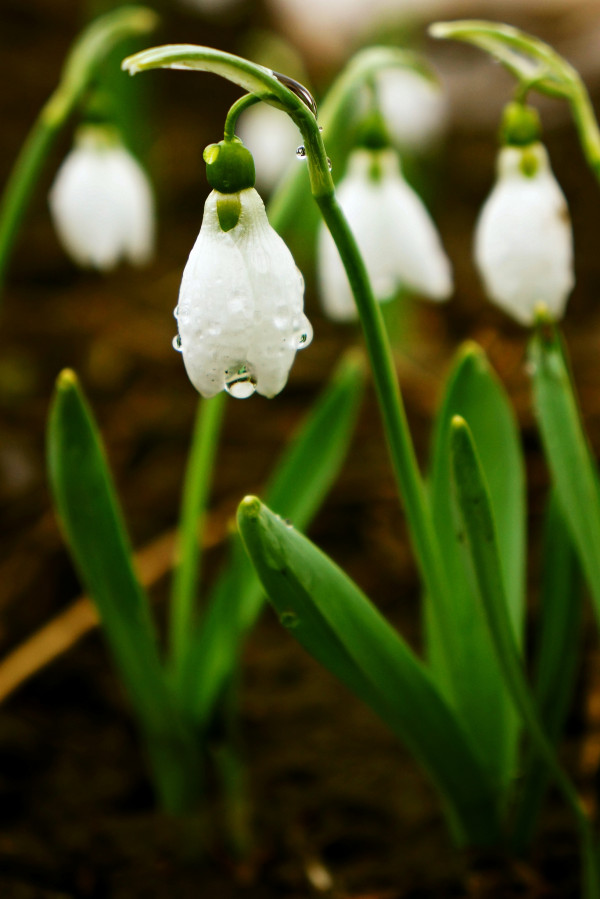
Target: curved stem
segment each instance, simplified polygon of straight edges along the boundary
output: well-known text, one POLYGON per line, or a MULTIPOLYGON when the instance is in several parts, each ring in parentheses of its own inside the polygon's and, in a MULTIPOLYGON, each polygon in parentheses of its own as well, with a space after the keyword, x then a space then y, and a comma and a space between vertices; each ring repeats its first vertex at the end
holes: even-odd
POLYGON ((261 101, 261 98, 254 94, 246 94, 236 101, 231 107, 227 115, 224 127, 224 140, 233 140, 235 136, 235 130, 239 116, 243 111, 261 101))

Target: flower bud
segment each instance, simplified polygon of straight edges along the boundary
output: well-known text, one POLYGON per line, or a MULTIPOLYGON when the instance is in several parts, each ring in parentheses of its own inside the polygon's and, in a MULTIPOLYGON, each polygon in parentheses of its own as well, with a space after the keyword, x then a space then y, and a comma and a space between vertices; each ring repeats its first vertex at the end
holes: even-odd
POLYGON ((568 296, 574 284, 572 231, 566 200, 552 172, 546 150, 540 142, 525 147, 507 146, 499 152, 497 181, 480 214, 475 232, 475 259, 490 299, 524 326, 533 324, 536 305, 543 302, 555 320, 562 317, 568 296))
POLYGON ((154 239, 154 200, 147 177, 140 165, 120 141, 115 130, 105 126, 87 126, 80 127, 76 135, 75 145, 62 164, 51 187, 49 198, 50 211, 60 239, 70 256, 81 266, 109 270, 125 259, 137 265, 145 264, 152 255, 154 239))

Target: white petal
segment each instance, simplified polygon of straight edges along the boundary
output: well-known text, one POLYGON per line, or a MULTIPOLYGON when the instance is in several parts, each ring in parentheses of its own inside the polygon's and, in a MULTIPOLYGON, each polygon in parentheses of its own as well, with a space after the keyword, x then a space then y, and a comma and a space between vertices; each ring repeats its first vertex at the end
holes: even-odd
POLYGON ((446 97, 440 87, 428 78, 409 68, 395 68, 382 71, 377 77, 377 87, 380 106, 391 135, 398 147, 414 152, 424 150, 439 140, 447 126, 448 120, 448 105, 446 97))
POLYGON ((206 202, 202 228, 184 271, 178 305, 178 322, 184 363, 192 383, 205 396, 213 395, 228 385, 234 396, 248 396, 254 383, 258 392, 270 398, 279 392, 285 384, 303 333, 309 331, 303 311, 304 283, 288 248, 269 224, 262 201, 254 188, 240 192, 241 212, 237 225, 226 233, 220 229, 217 212, 218 193, 213 190, 206 202))
MULTIPOLYGON (((363 257, 375 296, 380 301, 392 298, 400 287, 407 287, 433 299, 446 299, 453 289, 450 266, 431 218, 419 197, 401 176, 396 155, 393 151, 375 153, 359 149, 351 155, 348 174, 340 183, 337 193, 339 203, 347 218, 363 257), (372 178, 373 165, 379 166, 380 178, 372 178)), ((318 272, 323 304, 327 315, 338 320, 348 320, 357 316, 348 280, 331 236, 322 228, 319 235, 318 272)))
POLYGON ((490 299, 524 325, 532 324, 537 303, 544 303, 555 319, 562 317, 568 296, 574 284, 572 232, 565 198, 552 173, 545 148, 539 143, 525 149, 505 148, 499 154, 498 179, 480 214, 475 234, 475 258, 490 299), (524 153, 534 154, 537 164, 536 174, 528 177, 520 168, 524 153))
POLYGON ((78 264, 103 269, 111 269, 124 257, 137 264, 147 261, 152 252, 154 229, 154 213, 152 193, 147 178, 136 160, 120 145, 99 140, 86 133, 65 159, 58 172, 50 191, 49 204, 56 229, 65 248, 78 264))

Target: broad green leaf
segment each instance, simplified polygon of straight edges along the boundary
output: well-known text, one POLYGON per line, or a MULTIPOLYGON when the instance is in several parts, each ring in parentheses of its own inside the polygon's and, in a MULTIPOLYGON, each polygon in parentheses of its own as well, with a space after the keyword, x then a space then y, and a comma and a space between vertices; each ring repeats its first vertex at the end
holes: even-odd
POLYGON ((600 620, 600 499, 597 487, 597 476, 584 431, 567 364, 564 356, 558 331, 549 322, 541 321, 531 341, 529 349, 530 369, 534 395, 535 411, 546 455, 559 501, 566 520, 594 601, 596 615, 600 620))
POLYGON ((96 426, 73 371, 64 370, 58 379, 48 427, 48 457, 50 482, 60 522, 80 577, 98 610, 102 626, 118 670, 139 718, 155 780, 162 802, 168 810, 177 812, 189 807, 197 796, 199 774, 195 747, 176 715, 160 662, 148 600, 134 572, 131 549, 96 426))
POLYGON ((282 623, 311 654, 374 710, 411 751, 428 773, 439 791, 461 840, 473 845, 493 843, 499 839, 496 799, 491 783, 457 717, 443 698, 425 667, 351 580, 314 545, 252 496, 242 502, 238 511, 238 524, 243 541, 268 596, 282 623))
MULTIPOLYGON (((535 672, 533 687, 536 703, 545 731, 554 743, 558 741, 563 729, 574 687, 582 646, 582 602, 583 596, 581 570, 571 537, 555 494, 552 492, 546 513, 542 565, 542 585, 538 618, 535 672)), ((518 851, 522 851, 531 841, 549 776, 548 770, 535 752, 530 751, 521 776, 522 788, 513 829, 513 842, 518 851)))
POLYGON ((467 420, 475 438, 490 491, 491 504, 497 526, 498 544, 510 619, 519 647, 522 641, 525 605, 524 576, 525 562, 525 516, 524 469, 518 429, 506 393, 490 368, 482 350, 476 344, 467 344, 460 352, 450 376, 435 428, 430 481, 431 509, 447 579, 452 586, 452 615, 449 622, 439 621, 434 605, 426 599, 426 629, 429 659, 437 682, 458 712, 480 751, 482 760, 496 781, 506 790, 514 774, 519 723, 491 646, 488 630, 469 572, 460 517, 455 503, 450 466, 450 438, 452 417, 458 414, 467 420), (452 647, 449 654, 442 654, 443 645, 452 647), (450 659, 450 668, 446 671, 446 658, 450 659))
MULTIPOLYGON (((358 413, 364 385, 364 367, 361 358, 349 354, 335 372, 331 382, 318 400, 272 473, 266 488, 268 499, 279 513, 294 520, 301 529, 307 526, 318 509, 338 473, 346 454, 358 413)), ((253 625, 264 604, 263 591, 237 535, 232 540, 229 562, 211 592, 204 617, 193 637, 186 664, 180 699, 184 706, 191 710, 195 721, 201 725, 208 721, 223 690, 236 668, 243 637, 253 625)))
POLYGON ((451 446, 452 470, 457 492, 457 498, 466 534, 469 556, 481 606, 485 614, 494 649, 515 705, 528 732, 533 748, 544 763, 575 817, 580 835, 584 872, 585 895, 590 898, 599 896, 600 886, 596 840, 580 800, 570 780, 561 767, 553 747, 544 730, 533 696, 526 679, 513 627, 508 614, 494 520, 488 487, 468 425, 460 416, 455 416, 452 423, 451 446))

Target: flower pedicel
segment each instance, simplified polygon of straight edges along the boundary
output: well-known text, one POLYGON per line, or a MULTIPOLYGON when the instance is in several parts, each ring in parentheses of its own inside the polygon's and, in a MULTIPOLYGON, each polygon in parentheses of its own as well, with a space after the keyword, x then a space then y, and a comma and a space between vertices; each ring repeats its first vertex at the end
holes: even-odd
POLYGON ((185 268, 176 311, 178 333, 173 345, 182 352, 186 369, 192 383, 203 396, 210 397, 225 389, 234 397, 245 398, 256 392, 271 398, 284 388, 297 350, 306 347, 312 339, 312 328, 303 311, 304 281, 285 243, 269 224, 263 202, 254 188, 255 173, 252 156, 238 138, 207 146, 204 154, 209 182, 214 189, 206 201, 202 226, 185 268))

